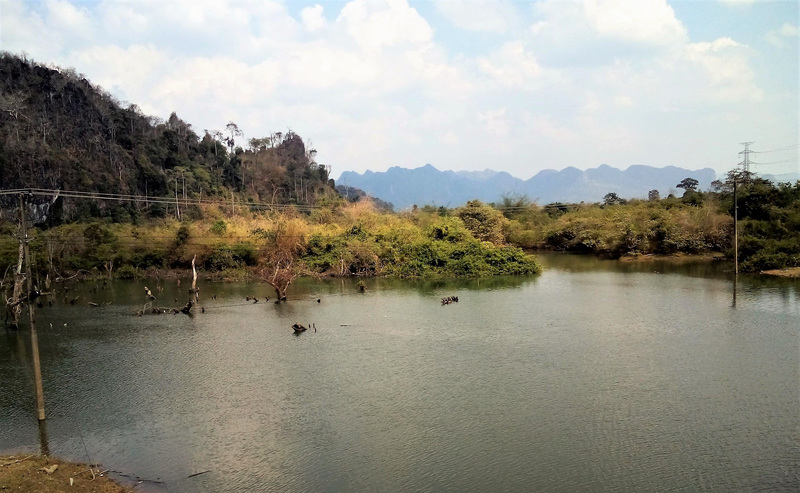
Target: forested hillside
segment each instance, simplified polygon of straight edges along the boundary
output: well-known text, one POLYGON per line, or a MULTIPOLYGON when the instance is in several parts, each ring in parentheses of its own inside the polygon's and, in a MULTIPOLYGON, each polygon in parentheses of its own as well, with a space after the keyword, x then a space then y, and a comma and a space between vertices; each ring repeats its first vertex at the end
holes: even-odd
MULTIPOLYGON (((167 119, 145 115, 134 103, 123 103, 73 70, 44 66, 7 53, 0 53, 0 189, 39 188, 126 194, 151 197, 178 196, 182 198, 230 197, 232 192, 242 201, 313 205, 322 195, 335 193, 328 178, 329 170, 314 161, 314 149, 307 149, 303 139, 292 131, 273 133, 266 137, 239 143, 242 133, 234 122, 227 122, 222 130, 206 130, 200 134, 173 112, 167 119)), ((98 203, 83 201, 57 208, 68 218, 119 214, 118 208, 136 209, 127 212, 161 215, 169 212, 160 205, 98 203)))

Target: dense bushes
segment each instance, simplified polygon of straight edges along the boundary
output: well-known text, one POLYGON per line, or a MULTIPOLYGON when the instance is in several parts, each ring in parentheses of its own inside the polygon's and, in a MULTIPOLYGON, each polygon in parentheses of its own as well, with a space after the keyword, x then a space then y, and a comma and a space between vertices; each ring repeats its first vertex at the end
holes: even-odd
POLYGON ((694 253, 723 250, 727 245, 732 226, 732 219, 708 206, 692 206, 681 204, 667 207, 657 202, 632 201, 626 204, 603 207, 595 206, 583 206, 559 216, 543 227, 543 245, 551 249, 605 254, 616 257, 624 255, 653 253, 670 254, 679 252, 694 253))
POLYGON ((669 197, 661 200, 631 201, 624 204, 583 204, 566 207, 561 204, 541 207, 528 203, 511 207, 508 200, 496 207, 510 220, 505 229, 507 239, 515 245, 602 254, 614 257, 633 254, 658 254, 724 252, 729 258, 733 258, 733 178, 738 181, 739 252, 740 269, 746 273, 769 269, 800 266, 800 182, 793 184, 776 184, 740 172, 730 174, 726 183, 720 182, 717 192, 687 191, 682 198, 669 197))
POLYGON ((538 272, 539 268, 532 258, 516 247, 496 246, 488 242, 481 242, 473 237, 458 217, 439 217, 424 229, 408 224, 403 228, 393 231, 365 230, 361 223, 342 233, 331 235, 316 234, 310 237, 304 259, 308 267, 315 273, 337 275, 386 275, 398 277, 450 277, 461 276, 468 277, 494 275, 530 274, 538 272))
MULTIPOLYGON (((300 273, 315 275, 351 276, 441 277, 531 274, 540 270, 533 258, 515 247, 502 244, 502 215, 491 207, 475 202, 469 210, 471 217, 484 215, 494 219, 473 225, 497 243, 478 240, 458 216, 439 216, 439 211, 401 215, 377 211, 365 202, 351 205, 336 204, 323 215, 317 211, 310 218, 291 211, 221 217, 220 210, 208 210, 204 214, 208 219, 192 222, 169 219, 151 219, 142 224, 101 222, 62 225, 43 230, 31 229, 33 256, 48 261, 37 263, 41 272, 51 271, 57 276, 80 270, 94 272, 98 275, 133 278, 153 269, 189 269, 194 257, 198 268, 213 273, 265 266, 285 253, 295 258, 292 269, 300 273)), ((6 235, 0 243, 0 255, 6 266, 13 266, 18 258, 14 236, 6 235)), ((14 231, 13 225, 7 225, 7 231, 14 231)))
POLYGON ((739 258, 741 270, 753 272, 771 269, 800 266, 800 182, 775 186, 763 180, 756 179, 748 186, 743 186, 740 194, 738 214, 741 219, 740 227, 739 258))

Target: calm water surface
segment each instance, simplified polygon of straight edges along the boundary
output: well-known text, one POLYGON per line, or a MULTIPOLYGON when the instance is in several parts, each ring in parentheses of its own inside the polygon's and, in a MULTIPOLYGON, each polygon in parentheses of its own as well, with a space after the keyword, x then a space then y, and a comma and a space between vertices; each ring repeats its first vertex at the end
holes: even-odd
MULTIPOLYGON (((144 286, 149 285, 163 305, 180 306, 187 300, 186 284, 162 283, 163 293, 156 292, 153 281, 71 286, 69 296, 80 296, 77 305, 64 304, 62 291, 55 306, 37 311, 47 412, 46 445, 51 454, 94 463, 144 481, 136 490, 159 492, 236 491, 454 491, 461 492, 510 491, 797 491, 800 487, 800 334, 800 285, 798 281, 741 276, 736 284, 724 264, 620 263, 576 256, 544 255, 547 271, 536 277, 444 282, 367 281, 364 294, 350 281, 302 281, 292 288, 289 304, 264 303, 267 285, 200 283, 204 314, 132 316, 145 303, 144 286), (293 336, 290 325, 315 323, 317 330, 293 336), (460 302, 441 307, 440 297, 458 295, 460 302), (257 305, 245 300, 246 295, 262 298, 257 305), (114 303, 94 308, 87 301, 114 303)), ((0 333, 0 452, 39 451, 42 442, 35 415, 29 332, 0 333)))

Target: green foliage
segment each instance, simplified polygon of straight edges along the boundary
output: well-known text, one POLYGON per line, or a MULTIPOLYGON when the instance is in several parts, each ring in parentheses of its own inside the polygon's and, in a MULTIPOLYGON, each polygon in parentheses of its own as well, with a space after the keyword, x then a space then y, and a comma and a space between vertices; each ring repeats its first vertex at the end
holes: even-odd
POLYGON ((682 188, 686 190, 686 192, 692 191, 696 190, 696 189, 699 184, 698 180, 690 177, 687 177, 677 184, 675 188, 682 188))
POLYGON ((454 243, 465 241, 470 236, 470 232, 466 228, 464 224, 459 218, 449 217, 445 216, 433 224, 428 227, 426 235, 432 239, 454 243))
POLYGON ((244 242, 231 245, 221 243, 214 246, 211 251, 201 262, 205 269, 211 271, 221 271, 229 269, 235 269, 248 266, 255 266, 258 262, 257 252, 254 246, 248 242, 244 242))
POLYGON ((334 235, 313 234, 309 237, 303 259, 304 263, 312 272, 336 275, 382 275, 406 278, 411 277, 441 277, 531 274, 540 270, 534 259, 515 247, 498 247, 489 242, 482 242, 474 238, 458 217, 442 216, 436 210, 429 213, 435 218, 429 225, 421 227, 407 223, 399 224, 387 230, 378 230, 366 227, 361 221, 342 233, 334 235))
POLYGON ((227 223, 221 219, 214 222, 209 230, 214 234, 220 236, 226 233, 227 227, 227 223))
POLYGON ((467 230, 469 230, 476 239, 483 241, 488 241, 498 245, 504 243, 503 227, 506 221, 501 212, 477 200, 473 200, 468 202, 465 206, 457 210, 457 215, 462 221, 467 230))
POLYGON ((110 244, 116 242, 116 237, 110 229, 99 223, 90 223, 84 230, 83 234, 87 244, 91 248, 95 249, 105 244, 110 244))
POLYGON ((680 200, 681 203, 694 206, 701 206, 704 201, 704 194, 693 189, 687 189, 680 200))
MULTIPOLYGON (((739 255, 740 269, 745 272, 754 272, 771 269, 800 266, 800 182, 775 185, 764 180, 751 177, 738 187, 737 199, 740 222, 739 255)), ((733 200, 728 203, 729 209, 733 209, 733 200)))
POLYGON ((613 205, 624 204, 626 201, 618 196, 615 192, 610 192, 604 196, 603 201, 604 205, 613 205))
POLYGON ((134 267, 129 265, 125 265, 117 269, 115 273, 115 277, 119 279, 133 279, 137 278, 139 274, 138 270, 134 267))
POLYGON ((176 245, 179 246, 186 244, 190 237, 190 232, 188 227, 186 224, 182 224, 178 230, 176 234, 176 245))
POLYGON ((654 253, 669 254, 680 252, 695 253, 706 251, 721 251, 729 244, 731 220, 710 207, 695 207, 672 202, 672 198, 657 202, 636 202, 610 207, 587 206, 570 211, 556 218, 544 228, 544 244, 551 249, 591 253, 598 253, 616 257, 628 254, 654 253))
POLYGON ((136 249, 130 256, 129 262, 133 266, 140 269, 146 269, 150 267, 163 268, 166 263, 166 257, 164 251, 154 250, 148 250, 136 249))

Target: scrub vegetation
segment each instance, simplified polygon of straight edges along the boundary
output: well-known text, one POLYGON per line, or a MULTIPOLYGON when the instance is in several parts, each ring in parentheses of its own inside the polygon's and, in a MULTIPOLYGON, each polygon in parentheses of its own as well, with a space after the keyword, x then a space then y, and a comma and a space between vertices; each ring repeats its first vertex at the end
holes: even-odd
POLYGON ((688 186, 681 198, 670 196, 661 200, 656 191, 651 192, 649 200, 624 200, 610 193, 602 204, 551 204, 540 207, 521 197, 507 197, 497 207, 509 221, 506 227, 507 238, 513 244, 524 247, 599 254, 613 258, 646 254, 698 254, 719 252, 731 260, 734 255, 734 212, 739 216, 739 259, 741 272, 752 272, 800 266, 800 182, 775 184, 751 174, 738 171, 729 173, 725 181, 716 181, 708 192, 696 191, 696 181, 688 179, 678 184, 688 186), (737 185, 736 201, 739 210, 734 211, 734 180, 737 185))
MULTIPOLYGON (((221 206, 202 207, 196 220, 180 222, 173 218, 144 218, 121 222, 104 219, 63 224, 29 231, 34 270, 40 275, 65 278, 79 271, 89 275, 125 278, 162 274, 167 269, 191 269, 191 261, 196 255, 196 266, 209 275, 225 278, 260 276, 267 281, 276 271, 302 275, 337 276, 445 277, 532 274, 540 271, 535 259, 518 248, 506 243, 503 228, 508 221, 494 208, 478 202, 443 214, 421 210, 398 214, 379 211, 367 200, 350 204, 342 199, 327 207, 314 209, 308 213, 291 210, 273 211, 232 211, 221 206)), ((0 249, 0 265, 11 266, 17 263, 17 245, 13 223, 6 223, 0 249)))

